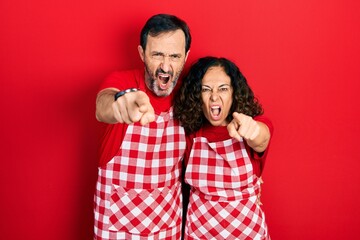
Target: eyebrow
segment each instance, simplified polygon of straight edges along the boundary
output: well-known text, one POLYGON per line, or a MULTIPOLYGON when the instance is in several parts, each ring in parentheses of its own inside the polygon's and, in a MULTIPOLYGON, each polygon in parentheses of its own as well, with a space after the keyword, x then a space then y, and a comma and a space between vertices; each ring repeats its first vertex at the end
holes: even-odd
MULTIPOLYGON (((223 84, 218 87, 218 88, 222 87, 227 86, 231 87, 231 85, 229 84, 223 84)), ((202 85, 202 87, 207 87, 212 89, 210 86, 206 85, 202 85)))
POLYGON ((182 54, 180 53, 173 53, 167 54, 163 52, 159 51, 153 51, 149 53, 154 54, 161 54, 167 56, 182 56, 182 54))

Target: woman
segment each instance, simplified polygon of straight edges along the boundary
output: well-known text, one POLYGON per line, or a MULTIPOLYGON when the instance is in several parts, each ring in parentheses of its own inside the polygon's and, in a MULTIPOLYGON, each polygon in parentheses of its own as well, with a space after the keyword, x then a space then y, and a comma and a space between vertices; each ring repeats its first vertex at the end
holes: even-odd
POLYGON ((200 59, 191 67, 175 100, 174 109, 174 117, 180 121, 187 134, 187 148, 185 156, 185 171, 184 180, 191 187, 187 212, 184 239, 270 239, 265 221, 264 213, 261 209, 259 200, 260 192, 261 176, 272 132, 272 126, 269 120, 262 116, 263 110, 254 95, 245 78, 234 63, 224 58, 206 57, 200 59))

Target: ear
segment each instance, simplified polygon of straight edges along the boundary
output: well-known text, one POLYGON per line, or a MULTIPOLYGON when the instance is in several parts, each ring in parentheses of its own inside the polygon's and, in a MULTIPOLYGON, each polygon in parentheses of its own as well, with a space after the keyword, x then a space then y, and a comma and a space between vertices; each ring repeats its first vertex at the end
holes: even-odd
POLYGON ((188 56, 190 52, 190 50, 188 50, 185 56, 185 63, 187 60, 188 56))
POLYGON ((144 62, 145 57, 145 53, 142 47, 140 46, 142 45, 138 45, 138 49, 139 55, 142 61, 144 62))

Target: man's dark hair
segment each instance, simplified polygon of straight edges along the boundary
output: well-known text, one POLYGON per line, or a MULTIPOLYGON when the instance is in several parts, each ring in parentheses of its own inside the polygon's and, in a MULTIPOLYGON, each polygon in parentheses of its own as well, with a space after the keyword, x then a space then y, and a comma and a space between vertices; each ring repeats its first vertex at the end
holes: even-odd
POLYGON ((188 25, 184 21, 177 17, 173 15, 165 14, 158 14, 151 17, 146 23, 142 29, 140 36, 140 43, 141 47, 145 50, 147 42, 148 35, 153 37, 157 36, 162 33, 171 32, 180 29, 184 32, 185 36, 185 54, 190 49, 191 41, 191 36, 190 31, 188 25))

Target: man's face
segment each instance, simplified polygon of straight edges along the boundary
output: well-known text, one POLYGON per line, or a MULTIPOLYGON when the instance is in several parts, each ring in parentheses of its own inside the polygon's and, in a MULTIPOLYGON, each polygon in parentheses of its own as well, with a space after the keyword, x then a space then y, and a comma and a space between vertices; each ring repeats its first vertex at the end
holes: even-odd
POLYGON ((145 65, 145 82, 148 88, 154 92, 158 96, 168 96, 173 90, 175 86, 186 61, 189 52, 185 53, 185 36, 182 30, 177 30, 175 31, 161 34, 156 37, 148 36, 145 53, 141 46, 138 47, 140 56, 145 65))

